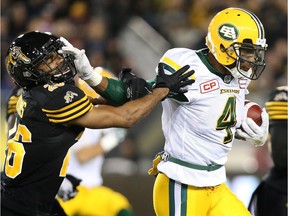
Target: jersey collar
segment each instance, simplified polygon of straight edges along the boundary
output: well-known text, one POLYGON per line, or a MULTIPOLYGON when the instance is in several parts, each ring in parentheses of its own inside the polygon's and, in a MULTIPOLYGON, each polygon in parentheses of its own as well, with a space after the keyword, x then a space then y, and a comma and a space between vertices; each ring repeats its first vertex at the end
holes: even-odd
POLYGON ((207 48, 202 48, 204 49, 197 50, 196 53, 205 66, 207 67, 210 72, 218 76, 226 83, 230 83, 232 81, 233 77, 232 75, 225 75, 217 71, 211 64, 208 59, 207 53, 208 55, 209 49, 207 48))

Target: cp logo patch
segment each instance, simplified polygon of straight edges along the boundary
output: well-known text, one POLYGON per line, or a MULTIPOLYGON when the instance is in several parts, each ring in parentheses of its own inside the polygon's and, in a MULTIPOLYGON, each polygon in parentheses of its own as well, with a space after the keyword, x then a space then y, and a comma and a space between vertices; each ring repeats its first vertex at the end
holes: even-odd
POLYGON ((217 80, 215 79, 213 80, 207 81, 203 83, 200 84, 200 92, 203 94, 209 92, 214 91, 218 89, 219 89, 219 84, 217 80))

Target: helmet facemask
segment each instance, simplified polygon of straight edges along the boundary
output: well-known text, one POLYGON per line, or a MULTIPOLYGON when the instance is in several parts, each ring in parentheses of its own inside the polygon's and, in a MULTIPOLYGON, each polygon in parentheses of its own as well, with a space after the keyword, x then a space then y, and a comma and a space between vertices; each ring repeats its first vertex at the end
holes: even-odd
POLYGON ((264 70, 266 65, 265 62, 264 58, 264 54, 266 49, 259 45, 255 45, 250 42, 249 39, 244 39, 243 43, 235 42, 231 44, 228 48, 224 48, 224 46, 222 51, 226 53, 229 57, 235 60, 235 61, 236 62, 229 66, 225 66, 231 73, 234 77, 239 79, 244 77, 250 79, 250 80, 254 80, 258 79, 264 70), (232 53, 236 54, 236 59, 232 54, 232 53), (240 64, 244 64, 245 62, 245 67, 240 64), (251 65, 248 68, 247 65, 251 65))
POLYGON ((74 63, 74 57, 70 55, 63 56, 63 55, 58 52, 64 44, 59 40, 53 41, 52 39, 43 46, 41 51, 35 49, 35 52, 38 52, 39 57, 34 60, 31 65, 33 65, 32 66, 29 71, 31 73, 35 76, 30 77, 32 78, 26 77, 31 80, 31 79, 36 78, 36 82, 40 84, 41 83, 45 84, 46 83, 50 84, 64 82, 69 80, 75 76, 76 75, 76 71, 74 63), (50 58, 54 55, 60 55, 63 59, 63 61, 58 65, 54 68, 51 68, 49 64, 50 58), (45 65, 48 69, 49 67, 49 71, 45 71, 45 72, 38 68, 40 64, 45 65))

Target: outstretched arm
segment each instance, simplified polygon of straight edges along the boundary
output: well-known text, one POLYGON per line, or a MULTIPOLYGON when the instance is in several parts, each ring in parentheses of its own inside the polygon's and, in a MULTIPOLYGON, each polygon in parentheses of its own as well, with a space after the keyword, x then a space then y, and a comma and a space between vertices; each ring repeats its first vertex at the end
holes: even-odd
MULTIPOLYGON (((195 80, 186 79, 195 72, 193 71, 186 72, 190 66, 185 66, 172 75, 167 75, 161 72, 156 76, 155 83, 153 92, 141 98, 134 100, 128 102, 121 106, 117 107, 102 105, 93 108, 93 110, 87 113, 80 117, 69 122, 69 124, 73 124, 80 125, 84 127, 93 128, 122 127, 127 128, 131 127, 141 120, 150 113, 153 109, 161 100, 165 99, 170 92, 176 93, 182 91, 182 87, 188 85, 192 84, 195 80)), ((162 70, 162 65, 159 65, 159 70, 162 70)))
POLYGON ((169 88, 157 88, 152 93, 145 96, 139 99, 130 101, 121 106, 117 107, 102 105, 93 108, 93 110, 78 118, 69 122, 69 124, 74 124, 89 128, 99 128, 118 127, 122 127, 127 128, 131 127, 148 115, 158 103, 160 101, 169 93, 169 88))
MULTIPOLYGON (((181 92, 181 88, 194 82, 193 80, 188 80, 188 77, 194 73, 194 71, 186 72, 189 68, 187 65, 177 71, 171 75, 167 75, 164 73, 163 64, 159 64, 158 69, 159 72, 156 78, 153 92, 140 99, 126 103, 119 107, 99 106, 94 108, 92 112, 89 112, 75 120, 71 121, 70 124, 75 124, 90 128, 122 127, 130 127, 132 126, 149 114, 159 101, 163 100, 171 92, 175 93, 177 92, 181 92)), ((80 50, 72 46, 68 41, 63 38, 60 38, 66 46, 62 47, 62 51, 64 55, 69 54, 75 57, 74 63, 80 78, 85 81, 95 90, 100 94, 108 93, 108 91, 113 85, 114 89, 108 95, 119 95, 114 97, 118 99, 118 104, 125 102, 126 94, 124 83, 122 85, 118 85, 120 81, 113 81, 101 76, 99 73, 95 73, 86 55, 84 50, 80 50)), ((110 99, 106 97, 106 99, 110 99)))

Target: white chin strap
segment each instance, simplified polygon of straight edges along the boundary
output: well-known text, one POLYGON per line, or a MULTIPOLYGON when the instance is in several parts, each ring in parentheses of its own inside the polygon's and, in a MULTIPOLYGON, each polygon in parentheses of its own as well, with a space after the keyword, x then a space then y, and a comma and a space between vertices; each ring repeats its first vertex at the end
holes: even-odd
POLYGON ((239 69, 236 67, 235 67, 231 69, 225 66, 224 67, 228 70, 229 70, 233 77, 237 79, 245 78, 250 77, 250 76, 252 73, 252 68, 250 68, 247 72, 243 70, 239 69), (242 74, 246 74, 246 76, 245 76, 242 74))

